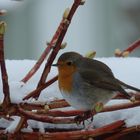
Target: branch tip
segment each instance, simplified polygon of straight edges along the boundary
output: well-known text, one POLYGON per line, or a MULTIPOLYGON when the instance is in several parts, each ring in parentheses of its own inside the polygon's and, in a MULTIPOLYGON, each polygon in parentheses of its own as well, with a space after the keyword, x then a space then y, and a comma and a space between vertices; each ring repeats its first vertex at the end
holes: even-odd
POLYGON ((2 21, 0 21, 0 35, 4 35, 6 28, 7 24, 6 26, 6 22, 2 21))
POLYGON ((66 48, 67 44, 65 41, 64 43, 62 43, 60 47, 62 48, 60 49, 62 49, 66 48))
POLYGON ((81 0, 81 1, 80 5, 84 5, 86 1, 87 0, 81 0))
POLYGON ((117 56, 120 56, 122 52, 121 51, 121 50, 117 48, 114 53, 116 57, 117 56))
POLYGON ((1 9, 0 12, 0 16, 2 16, 6 15, 7 11, 6 9, 1 9))
POLYGON ((130 53, 129 51, 124 51, 122 54, 123 57, 128 57, 130 53))
POLYGON ((46 112, 50 110, 49 104, 48 106, 47 103, 44 107, 44 109, 46 112))
POLYGON ((90 51, 86 53, 85 57, 93 59, 95 57, 96 53, 95 51, 90 51))

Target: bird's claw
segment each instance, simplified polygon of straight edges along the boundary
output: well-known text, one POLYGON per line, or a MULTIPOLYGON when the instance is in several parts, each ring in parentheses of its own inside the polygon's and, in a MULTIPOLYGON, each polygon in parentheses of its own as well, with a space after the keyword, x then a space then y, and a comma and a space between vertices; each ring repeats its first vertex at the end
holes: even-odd
POLYGON ((84 115, 79 115, 74 118, 74 119, 77 125, 81 125, 79 124, 83 123, 83 125, 85 125, 84 120, 84 115))
POLYGON ((85 125, 85 120, 89 119, 91 116, 91 121, 93 121, 93 115, 92 111, 87 111, 85 112, 81 115, 76 116, 75 119, 76 124, 78 124, 78 125, 82 123, 83 123, 84 127, 85 125))

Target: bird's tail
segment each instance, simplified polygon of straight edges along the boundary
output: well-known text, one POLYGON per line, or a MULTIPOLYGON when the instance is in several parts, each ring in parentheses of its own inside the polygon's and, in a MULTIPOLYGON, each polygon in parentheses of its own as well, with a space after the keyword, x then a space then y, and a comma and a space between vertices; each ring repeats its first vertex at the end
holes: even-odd
POLYGON ((124 82, 121 81, 117 79, 118 82, 123 86, 129 89, 131 89, 135 91, 140 92, 140 89, 137 88, 124 83, 124 82))

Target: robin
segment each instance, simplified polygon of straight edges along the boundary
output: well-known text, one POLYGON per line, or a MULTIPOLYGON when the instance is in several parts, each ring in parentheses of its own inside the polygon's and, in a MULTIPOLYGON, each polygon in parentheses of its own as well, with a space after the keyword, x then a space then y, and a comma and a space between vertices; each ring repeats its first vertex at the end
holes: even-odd
POLYGON ((73 107, 79 110, 86 111, 93 111, 98 103, 102 103, 104 104, 115 95, 115 93, 119 92, 125 95, 127 99, 131 99, 131 96, 125 91, 125 87, 136 91, 140 91, 140 89, 138 89, 129 85, 128 85, 114 77, 114 76, 110 68, 105 64, 104 63, 94 59, 90 59, 83 56, 75 52, 66 52, 60 56, 56 64, 52 65, 58 67, 58 73, 59 71, 58 78, 59 88, 65 100, 73 107))

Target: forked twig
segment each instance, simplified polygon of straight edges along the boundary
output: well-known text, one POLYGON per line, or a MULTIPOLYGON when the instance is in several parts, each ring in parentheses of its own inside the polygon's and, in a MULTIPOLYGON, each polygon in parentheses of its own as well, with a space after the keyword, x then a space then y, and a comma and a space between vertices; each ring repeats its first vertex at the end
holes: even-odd
POLYGON ((38 96, 38 93, 42 91, 42 90, 46 88, 50 85, 56 81, 57 81, 58 77, 59 76, 55 76, 55 77, 43 84, 33 91, 28 94, 28 95, 23 98, 23 100, 26 100, 32 97, 34 97, 38 96))
POLYGON ((56 41, 55 44, 55 45, 52 52, 49 57, 46 64, 40 79, 37 87, 37 90, 35 94, 36 95, 30 94, 34 96, 31 97, 37 98, 39 96, 40 92, 41 92, 40 87, 42 87, 42 85, 44 85, 46 80, 51 68, 51 66, 57 54, 61 48, 61 44, 63 40, 69 26, 73 16, 75 12, 79 5, 81 5, 82 0, 75 0, 70 10, 67 14, 64 14, 64 17, 62 21, 64 21, 61 24, 61 31, 59 32, 59 36, 56 41))

